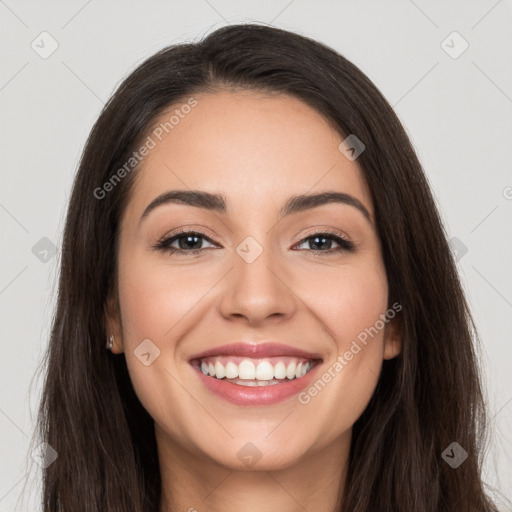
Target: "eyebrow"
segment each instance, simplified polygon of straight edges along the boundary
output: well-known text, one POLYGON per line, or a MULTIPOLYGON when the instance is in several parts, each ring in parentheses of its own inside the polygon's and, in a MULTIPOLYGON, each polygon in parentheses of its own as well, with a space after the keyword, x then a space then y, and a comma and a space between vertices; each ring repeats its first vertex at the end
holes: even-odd
MULTIPOLYGON (((140 219, 139 223, 148 216, 151 211, 162 205, 172 203, 185 204, 191 206, 221 213, 227 213, 227 204, 224 196, 220 194, 216 194, 195 190, 171 190, 156 197, 145 209, 140 219)), ((339 203, 346 204, 355 208, 362 213, 369 223, 373 225, 370 213, 362 203, 356 198, 346 193, 334 192, 325 192, 321 193, 291 196, 279 212, 281 219, 289 215, 331 203, 339 203)))

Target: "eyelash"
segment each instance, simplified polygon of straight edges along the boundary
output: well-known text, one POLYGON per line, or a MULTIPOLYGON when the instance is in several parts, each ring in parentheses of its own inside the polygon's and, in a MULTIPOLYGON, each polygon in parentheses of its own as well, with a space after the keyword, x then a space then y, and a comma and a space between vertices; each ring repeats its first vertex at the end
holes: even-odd
MULTIPOLYGON (((211 243, 215 243, 208 236, 201 232, 195 231, 186 231, 184 230, 162 239, 152 247, 156 250, 166 252, 170 254, 176 254, 174 253, 184 254, 191 256, 198 254, 206 249, 206 248, 186 250, 170 247, 172 243, 185 235, 197 236, 203 238, 211 243)), ((340 247, 324 251, 311 249, 305 251, 315 254, 330 254, 347 251, 348 252, 353 252, 355 248, 354 243, 340 236, 336 233, 329 231, 322 231, 308 234, 305 238, 301 239, 297 245, 299 245, 308 240, 317 237, 321 237, 334 240, 340 247)))

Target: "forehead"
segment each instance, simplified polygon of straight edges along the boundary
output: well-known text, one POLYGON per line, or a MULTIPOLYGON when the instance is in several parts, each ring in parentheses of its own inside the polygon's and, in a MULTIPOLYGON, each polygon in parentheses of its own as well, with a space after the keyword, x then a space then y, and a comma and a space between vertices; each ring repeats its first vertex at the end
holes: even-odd
POLYGON ((338 149, 342 137, 320 113, 299 99, 283 94, 271 96, 253 91, 194 94, 196 104, 191 108, 185 108, 188 98, 168 108, 156 119, 148 133, 155 143, 139 167, 127 213, 140 214, 148 203, 158 195, 170 189, 193 189, 221 193, 227 197, 228 213, 232 205, 239 213, 241 208, 279 208, 290 195, 333 190, 355 195, 372 214, 371 199, 357 162, 348 160, 338 149))

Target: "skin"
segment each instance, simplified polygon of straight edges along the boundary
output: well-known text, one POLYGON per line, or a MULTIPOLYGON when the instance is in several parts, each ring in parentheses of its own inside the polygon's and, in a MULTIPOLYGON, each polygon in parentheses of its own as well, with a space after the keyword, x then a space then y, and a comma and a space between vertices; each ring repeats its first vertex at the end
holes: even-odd
MULTIPOLYGON (((343 139, 318 112, 296 98, 284 95, 265 95, 251 91, 223 92, 195 95, 198 103, 144 159, 121 222, 118 297, 110 296, 106 307, 108 334, 115 334, 115 351, 124 353, 136 394, 155 422, 163 495, 160 512, 182 510, 214 512, 280 510, 290 512, 309 510, 335 511, 338 493, 343 491, 353 425, 367 405, 375 389, 383 360, 397 356, 402 346, 399 316, 388 322, 308 404, 299 403, 296 396, 274 405, 261 407, 235 405, 208 392, 188 362, 193 355, 213 347, 232 342, 273 340, 323 355, 321 376, 366 328, 371 327, 388 308, 388 284, 375 224, 372 200, 357 162, 348 160, 337 148, 343 139), (172 189, 191 189, 224 194, 228 206, 225 214, 182 204, 162 204, 139 223, 143 210, 157 196, 172 189), (346 204, 330 203, 279 219, 279 210, 290 196, 329 191, 348 193, 358 199, 370 212, 372 224, 355 208, 346 204), (203 237, 200 255, 172 254, 151 249, 165 235, 172 235, 181 228, 203 231, 213 242, 203 237), (306 238, 327 229, 354 242, 356 251, 331 252, 339 245, 333 240, 316 246, 306 238), (263 253, 249 265, 235 249, 249 235, 263 247, 263 253), (151 339, 161 354, 147 367, 133 353, 144 339, 151 339), (249 441, 263 454, 253 467, 247 467, 236 454, 249 441)), ((175 105, 154 124, 167 120, 175 105)))

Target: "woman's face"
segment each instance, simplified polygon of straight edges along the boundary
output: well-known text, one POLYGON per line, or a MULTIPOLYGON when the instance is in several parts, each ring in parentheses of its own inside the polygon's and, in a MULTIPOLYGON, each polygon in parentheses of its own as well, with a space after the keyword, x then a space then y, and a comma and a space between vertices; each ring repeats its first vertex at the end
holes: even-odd
POLYGON ((338 149, 342 139, 318 112, 296 98, 283 95, 270 97, 252 92, 221 92, 195 96, 196 106, 174 105, 154 124, 147 140, 149 149, 142 162, 121 225, 119 252, 119 315, 113 300, 109 300, 108 323, 115 336, 117 348, 124 350, 130 376, 139 399, 154 420, 160 453, 178 454, 232 468, 280 469, 326 450, 341 450, 350 443, 351 427, 364 410, 376 386, 383 359, 394 357, 401 348, 396 319, 389 321, 388 285, 375 223, 371 198, 357 163, 338 149), (181 200, 163 200, 145 210, 157 198, 172 191, 189 194, 181 200), (162 127, 177 108, 179 112, 165 131, 162 127), (199 200, 201 194, 216 195, 199 200))

